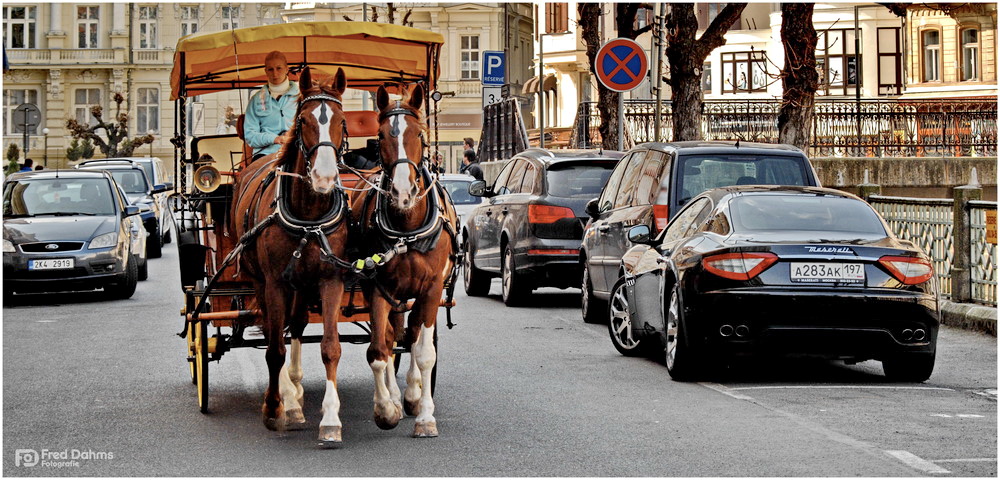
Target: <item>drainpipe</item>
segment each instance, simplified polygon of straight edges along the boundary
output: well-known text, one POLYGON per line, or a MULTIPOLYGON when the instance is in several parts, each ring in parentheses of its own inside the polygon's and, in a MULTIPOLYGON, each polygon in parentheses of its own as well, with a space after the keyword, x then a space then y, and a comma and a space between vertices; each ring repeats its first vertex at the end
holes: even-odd
POLYGON ((855 66, 856 82, 855 86, 856 112, 857 124, 856 129, 858 150, 857 156, 860 156, 863 151, 861 144, 862 131, 861 114, 861 89, 863 84, 862 79, 862 67, 860 59, 860 51, 861 45, 860 38, 859 15, 859 6, 854 6, 854 13, 855 47, 855 66))
POLYGON ((545 112, 544 78, 544 57, 543 36, 541 28, 538 18, 538 7, 536 6, 536 16, 535 21, 539 50, 538 81, 537 85, 539 100, 538 116, 539 122, 539 147, 544 149, 545 145, 544 135, 545 121, 546 110, 545 112))
POLYGON ((654 122, 654 142, 661 142, 662 116, 662 63, 664 39, 663 36, 663 22, 666 7, 664 3, 659 3, 659 14, 656 19, 657 32, 655 37, 656 41, 655 57, 656 59, 656 102, 654 122))

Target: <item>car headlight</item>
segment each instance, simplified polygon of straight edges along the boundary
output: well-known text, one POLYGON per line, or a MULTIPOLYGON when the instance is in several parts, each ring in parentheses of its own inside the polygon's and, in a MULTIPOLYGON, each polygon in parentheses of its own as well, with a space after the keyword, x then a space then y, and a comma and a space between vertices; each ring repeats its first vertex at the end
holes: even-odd
POLYGON ((117 239, 117 232, 110 232, 112 233, 103 234, 93 238, 90 243, 89 249, 103 248, 112 247, 116 245, 117 239))
POLYGON ((16 250, 12 242, 9 240, 5 238, 4 240, 3 238, 3 250, 1 250, 5 253, 11 253, 16 252, 16 250))

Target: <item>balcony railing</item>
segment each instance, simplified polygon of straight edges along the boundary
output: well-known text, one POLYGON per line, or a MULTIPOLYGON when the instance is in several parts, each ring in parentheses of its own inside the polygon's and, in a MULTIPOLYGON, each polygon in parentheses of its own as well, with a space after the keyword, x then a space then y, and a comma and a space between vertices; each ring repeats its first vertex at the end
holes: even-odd
POLYGON ((11 64, 25 63, 72 64, 86 63, 95 64, 110 64, 116 62, 115 49, 9 49, 6 54, 11 64))
MULTIPOLYGON (((995 99, 975 100, 924 101, 920 100, 864 100, 860 102, 818 98, 815 108, 810 156, 898 157, 949 156, 997 156, 997 104, 995 99)), ((704 101, 702 113, 702 133, 705 140, 737 140, 775 143, 778 137, 777 121, 780 105, 778 100, 713 101, 704 101)), ((655 103, 647 100, 625 101, 625 116, 626 146, 655 140, 655 103)), ((579 104, 571 145, 578 148, 590 148, 600 143, 598 110, 594 101, 579 104)), ((665 101, 660 112, 662 120, 661 141, 672 140, 672 106, 665 101)))
POLYGON ((458 96, 474 96, 479 97, 482 93, 480 81, 438 81, 438 89, 443 92, 453 92, 458 96))

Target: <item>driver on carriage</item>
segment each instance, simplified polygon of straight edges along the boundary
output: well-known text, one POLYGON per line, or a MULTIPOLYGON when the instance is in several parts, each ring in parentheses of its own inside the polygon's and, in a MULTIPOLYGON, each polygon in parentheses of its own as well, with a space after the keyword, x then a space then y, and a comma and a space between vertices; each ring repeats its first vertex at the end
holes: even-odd
POLYGON ((288 79, 288 66, 286 56, 281 51, 272 51, 265 58, 265 72, 268 83, 253 95, 245 112, 244 131, 245 142, 253 148, 253 160, 278 151, 281 144, 285 142, 283 135, 291 126, 298 106, 299 84, 288 79))

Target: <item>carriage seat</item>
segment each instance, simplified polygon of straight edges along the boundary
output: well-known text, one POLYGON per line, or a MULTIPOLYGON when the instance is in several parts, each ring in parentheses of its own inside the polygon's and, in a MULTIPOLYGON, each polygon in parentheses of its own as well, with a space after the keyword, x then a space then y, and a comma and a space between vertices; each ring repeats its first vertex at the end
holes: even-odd
POLYGON ((364 137, 373 137, 378 135, 379 126, 378 113, 373 111, 345 111, 348 134, 351 138, 364 137))

